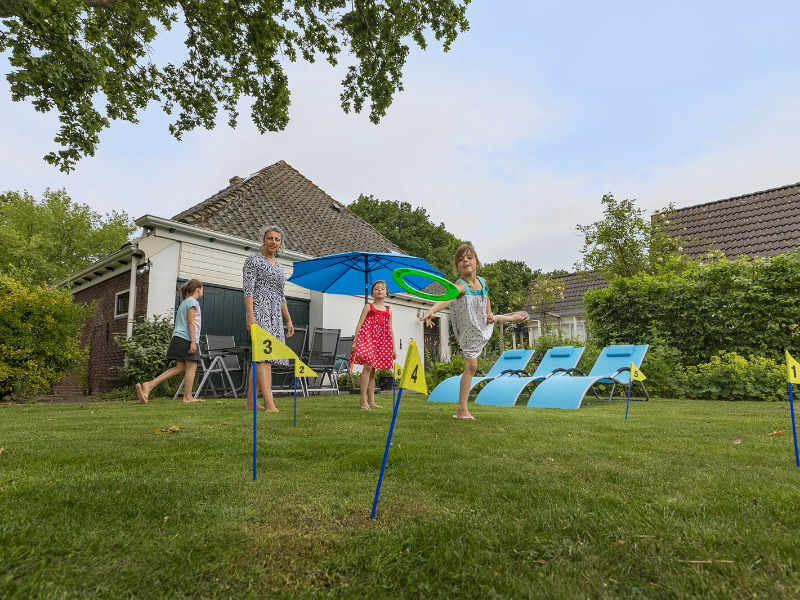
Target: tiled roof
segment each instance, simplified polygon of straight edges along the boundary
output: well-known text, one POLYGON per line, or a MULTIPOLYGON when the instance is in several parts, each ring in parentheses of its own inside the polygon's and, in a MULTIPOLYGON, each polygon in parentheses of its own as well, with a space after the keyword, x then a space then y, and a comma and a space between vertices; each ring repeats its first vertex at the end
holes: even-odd
POLYGON ((669 223, 665 228, 668 232, 685 240, 683 246, 690 257, 698 257, 705 252, 710 244, 731 259, 741 255, 769 257, 800 249, 800 183, 773 189, 678 209, 668 217, 669 223))
MULTIPOLYGON (((593 289, 604 288, 608 286, 608 282, 599 275, 592 272, 587 273, 571 273, 553 277, 553 281, 558 281, 562 283, 564 287, 563 292, 563 298, 555 304, 549 312, 557 313, 569 311, 574 311, 579 308, 582 309, 582 300, 584 295, 588 290, 593 289)), ((532 312, 532 308, 529 304, 526 310, 532 312)), ((532 288, 535 284, 535 279, 531 284, 532 288)))
POLYGON ((172 220, 240 237, 259 241, 264 227, 277 224, 286 232, 286 249, 314 256, 357 250, 380 252, 403 252, 365 221, 350 211, 285 162, 280 161, 243 179, 237 181, 206 200, 174 216, 172 220))

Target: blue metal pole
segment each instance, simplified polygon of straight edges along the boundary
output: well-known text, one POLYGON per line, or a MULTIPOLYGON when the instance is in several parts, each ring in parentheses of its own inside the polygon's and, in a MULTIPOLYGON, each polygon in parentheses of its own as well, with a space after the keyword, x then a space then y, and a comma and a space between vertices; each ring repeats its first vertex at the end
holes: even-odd
POLYGON ((392 419, 386 445, 379 477, 370 518, 371 520, 375 517, 381 486, 392 438, 393 432, 402 394, 403 388, 400 388, 398 393, 396 402, 394 406, 392 419))
POLYGON ((631 392, 632 380, 629 383, 628 387, 627 398, 625 416, 625 420, 627 420, 628 416, 628 412, 631 392))
POLYGON ((800 468, 800 454, 798 454, 798 445, 797 438, 796 425, 793 404, 793 395, 792 391, 793 386, 791 382, 788 385, 789 390, 790 408, 793 434, 795 454, 796 462, 796 466, 800 468))
POLYGON ((393 380, 393 409, 395 404, 396 390, 396 380, 393 373, 392 382, 393 380))
POLYGON ((253 480, 255 481, 257 477, 256 464, 256 458, 257 454, 256 450, 257 446, 257 390, 256 367, 256 362, 253 360, 252 365, 253 391, 253 480))
POLYGON ((294 427, 296 427, 297 407, 297 377, 295 377, 294 380, 294 427))

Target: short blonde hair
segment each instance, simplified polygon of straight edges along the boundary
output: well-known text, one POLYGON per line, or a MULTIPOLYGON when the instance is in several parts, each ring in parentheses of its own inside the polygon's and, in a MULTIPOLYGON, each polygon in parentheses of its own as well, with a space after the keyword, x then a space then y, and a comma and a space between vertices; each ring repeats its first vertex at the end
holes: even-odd
POLYGON ((265 239, 267 234, 272 231, 279 233, 281 237, 281 243, 276 253, 277 257, 282 255, 286 244, 286 236, 283 230, 280 226, 274 225, 270 225, 265 228, 261 237, 262 241, 262 245, 261 248, 263 249, 265 245, 265 239))
POLYGON ((375 281, 374 281, 370 289, 370 295, 374 295, 374 290, 376 286, 380 284, 383 285, 386 289, 388 295, 388 286, 385 280, 380 279, 375 281))
POLYGON ((459 261, 463 258, 465 254, 472 253, 476 260, 476 265, 478 270, 482 268, 482 264, 479 258, 477 253, 472 245, 468 244, 462 244, 456 251, 453 264, 454 273, 457 275, 459 274, 458 268, 457 266, 459 261))

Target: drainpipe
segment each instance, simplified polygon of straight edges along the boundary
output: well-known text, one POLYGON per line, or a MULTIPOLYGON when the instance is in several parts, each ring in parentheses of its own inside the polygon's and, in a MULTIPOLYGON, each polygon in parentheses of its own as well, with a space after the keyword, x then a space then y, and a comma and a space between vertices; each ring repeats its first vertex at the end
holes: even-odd
MULTIPOLYGON (((129 301, 126 334, 126 339, 130 339, 133 334, 133 329, 136 306, 136 289, 138 262, 138 257, 136 253, 131 254, 131 268, 129 288, 129 301)), ((124 360, 124 368, 128 368, 128 356, 126 352, 124 360)))

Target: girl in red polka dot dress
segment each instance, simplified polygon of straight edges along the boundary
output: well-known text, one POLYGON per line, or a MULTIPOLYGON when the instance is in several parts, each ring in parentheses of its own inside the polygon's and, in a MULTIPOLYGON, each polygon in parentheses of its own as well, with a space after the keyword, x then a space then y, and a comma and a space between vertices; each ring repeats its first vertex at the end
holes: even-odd
POLYGON ((383 301, 388 295, 388 290, 386 284, 383 280, 378 280, 373 285, 371 291, 374 303, 364 305, 356 330, 353 343, 353 364, 364 365, 360 378, 360 386, 361 394, 360 401, 362 409, 382 408, 375 403, 374 397, 376 374, 376 369, 393 369, 394 361, 397 356, 393 331, 391 314, 389 308, 384 306, 383 301))

